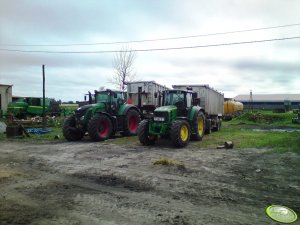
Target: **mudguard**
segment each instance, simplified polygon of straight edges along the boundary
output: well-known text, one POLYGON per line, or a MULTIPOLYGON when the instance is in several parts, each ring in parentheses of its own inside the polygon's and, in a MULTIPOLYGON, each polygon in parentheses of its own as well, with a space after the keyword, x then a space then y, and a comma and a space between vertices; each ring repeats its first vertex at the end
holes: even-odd
POLYGON ((126 113, 131 109, 135 109, 141 116, 141 113, 139 109, 135 106, 130 104, 124 104, 122 105, 121 105, 119 109, 117 114, 118 116, 122 116, 126 115, 126 113))
POLYGON ((199 111, 200 111, 204 112, 202 113, 205 114, 205 112, 203 108, 198 106, 193 106, 189 112, 188 115, 188 119, 189 121, 193 121, 193 120, 195 116, 195 114, 196 116, 199 111))

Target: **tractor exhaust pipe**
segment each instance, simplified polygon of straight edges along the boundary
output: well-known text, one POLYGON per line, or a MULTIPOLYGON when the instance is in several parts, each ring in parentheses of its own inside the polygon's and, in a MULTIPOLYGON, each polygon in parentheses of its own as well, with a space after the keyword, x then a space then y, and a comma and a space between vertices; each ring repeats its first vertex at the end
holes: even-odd
POLYGON ((141 97, 142 93, 142 87, 138 87, 138 108, 141 109, 142 105, 142 95, 141 97))
POLYGON ((90 91, 88 92, 89 100, 89 104, 92 104, 93 103, 92 99, 92 95, 90 91))

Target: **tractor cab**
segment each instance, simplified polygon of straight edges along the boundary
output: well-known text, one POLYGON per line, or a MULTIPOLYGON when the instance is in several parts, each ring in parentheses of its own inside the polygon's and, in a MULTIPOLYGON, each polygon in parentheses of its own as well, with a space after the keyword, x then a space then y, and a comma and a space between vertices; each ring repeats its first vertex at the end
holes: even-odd
POLYGON ((113 91, 109 89, 108 89, 104 91, 95 91, 95 100, 96 104, 99 103, 103 103, 105 104, 105 108, 107 111, 116 112, 120 107, 120 105, 122 105, 125 103, 124 92, 120 91, 113 91))
POLYGON ((190 91, 180 90, 167 90, 163 92, 163 106, 169 106, 171 105, 176 106, 178 112, 178 116, 187 116, 188 109, 192 106, 194 102, 193 99, 194 99, 198 96, 195 95, 197 94, 190 91))

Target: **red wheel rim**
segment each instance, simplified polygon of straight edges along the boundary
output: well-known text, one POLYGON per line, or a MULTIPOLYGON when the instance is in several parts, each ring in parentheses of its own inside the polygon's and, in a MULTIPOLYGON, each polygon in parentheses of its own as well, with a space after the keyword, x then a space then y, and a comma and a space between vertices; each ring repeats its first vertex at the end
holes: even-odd
POLYGON ((138 128, 138 118, 135 116, 131 116, 129 119, 129 126, 128 124, 130 132, 136 132, 138 128))
POLYGON ((103 120, 99 122, 98 132, 100 137, 104 137, 108 136, 109 132, 109 124, 107 120, 103 120))

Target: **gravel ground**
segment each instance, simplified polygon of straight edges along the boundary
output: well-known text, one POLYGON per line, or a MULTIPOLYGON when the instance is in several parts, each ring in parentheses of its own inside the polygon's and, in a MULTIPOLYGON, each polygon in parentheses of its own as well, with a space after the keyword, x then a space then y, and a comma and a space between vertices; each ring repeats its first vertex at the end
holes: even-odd
MULTIPOLYGON (((281 204, 293 208, 299 215, 300 209, 300 155, 291 152, 276 153, 268 149, 244 149, 240 150, 212 149, 195 149, 191 147, 183 149, 176 149, 159 142, 155 147, 144 147, 135 143, 129 143, 125 145, 117 145, 112 142, 96 143, 87 141, 77 142, 33 143, 25 143, 9 141, 1 141, 0 153, 0 224, 31 224, 46 225, 77 224, 138 225, 145 224, 218 225, 265 224, 274 225, 279 224, 266 216, 265 209, 271 204, 281 204), (174 165, 153 165, 155 161, 163 158, 180 162, 174 165)), ((299 220, 293 224, 300 224, 299 220)))

